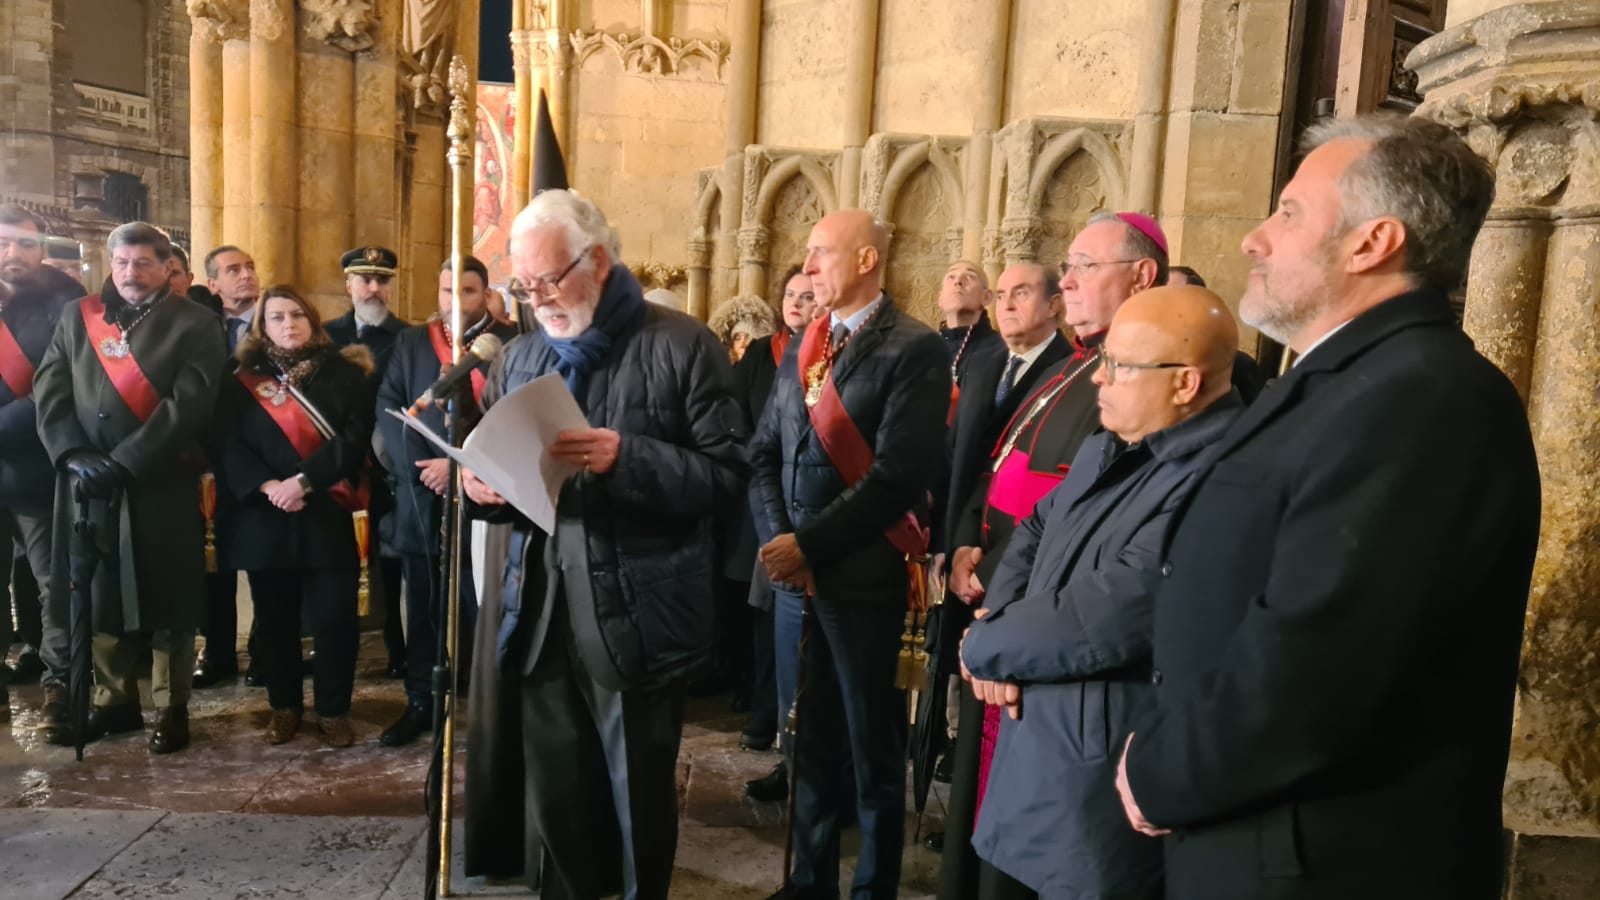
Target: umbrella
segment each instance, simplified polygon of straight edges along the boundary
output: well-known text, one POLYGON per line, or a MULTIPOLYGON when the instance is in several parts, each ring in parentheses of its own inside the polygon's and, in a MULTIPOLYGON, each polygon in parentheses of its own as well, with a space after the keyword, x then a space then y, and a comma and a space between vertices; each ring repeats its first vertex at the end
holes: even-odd
POLYGON ((910 749, 913 773, 913 803, 919 818, 925 809, 937 760, 949 745, 946 682, 959 674, 957 650, 962 630, 971 622, 970 611, 959 599, 947 594, 943 600, 930 606, 926 628, 927 639, 927 688, 918 699, 912 731, 910 749))
POLYGON ((77 505, 77 516, 73 524, 68 561, 69 587, 69 692, 70 716, 75 739, 76 759, 81 762, 88 729, 92 679, 91 641, 92 579, 100 554, 95 538, 95 529, 90 514, 90 502, 81 484, 74 484, 73 495, 77 505))

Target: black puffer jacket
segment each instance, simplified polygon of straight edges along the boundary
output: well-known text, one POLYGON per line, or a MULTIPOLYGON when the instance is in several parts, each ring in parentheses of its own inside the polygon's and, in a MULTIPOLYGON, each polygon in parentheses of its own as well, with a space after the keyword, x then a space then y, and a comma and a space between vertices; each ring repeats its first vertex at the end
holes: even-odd
MULTIPOLYGON (((55 474, 40 439, 36 419, 36 407, 31 392, 20 398, 0 379, 0 507, 29 506, 49 507, 52 503, 55 474)), ((83 287, 68 275, 48 266, 40 266, 35 272, 11 285, 11 295, 4 303, 3 318, 5 325, 33 368, 38 366, 50 344, 65 303, 85 295, 83 287)))
POLYGON ((763 544, 781 533, 793 532, 818 582, 819 593, 835 597, 856 592, 903 601, 904 558, 883 535, 885 529, 906 512, 922 505, 946 470, 945 431, 951 388, 949 355, 940 336, 900 311, 885 294, 883 308, 861 325, 835 361, 834 379, 847 412, 875 454, 872 466, 863 480, 849 487, 814 435, 797 370, 800 338, 794 339, 786 353, 750 451, 753 470, 750 495, 759 539, 763 544))
MULTIPOLYGON (((616 336, 605 363, 581 383, 578 400, 592 426, 615 429, 621 436, 618 460, 607 474, 581 473, 567 482, 558 501, 554 555, 545 551, 546 535, 526 520, 518 520, 503 587, 503 616, 499 650, 503 656, 521 627, 534 655, 548 635, 526 635, 541 610, 543 573, 528 573, 528 590, 523 590, 524 567, 557 558, 564 580, 565 613, 587 673, 612 689, 653 686, 687 677, 709 654, 714 635, 713 587, 716 524, 742 500, 746 470, 741 453, 746 434, 736 402, 726 350, 703 324, 684 314, 646 303, 640 326, 616 336)), ((540 331, 512 340, 490 370, 482 399, 486 410, 508 392, 556 369, 557 356, 540 331)), ((626 295, 643 304, 639 284, 624 266, 616 265, 607 280, 603 305, 626 295)))

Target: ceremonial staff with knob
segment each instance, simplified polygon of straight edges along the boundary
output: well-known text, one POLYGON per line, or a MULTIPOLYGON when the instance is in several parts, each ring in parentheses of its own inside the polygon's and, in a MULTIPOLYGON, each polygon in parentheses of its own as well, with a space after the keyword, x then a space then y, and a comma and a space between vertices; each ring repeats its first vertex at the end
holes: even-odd
MULTIPOLYGON (((446 586, 440 615, 440 646, 432 676, 435 746, 427 779, 430 849, 425 881, 426 897, 450 896, 450 868, 455 674, 458 640, 458 606, 464 509, 461 502, 460 467, 452 460, 441 528, 444 533, 441 576, 446 586)), ((449 142, 447 158, 451 173, 451 296, 460 299, 462 292, 463 260, 470 249, 470 222, 463 198, 470 194, 462 186, 470 184, 473 133, 468 95, 471 84, 465 60, 459 54, 451 59, 448 82, 452 97, 446 134, 449 142)), ((452 302, 450 317, 451 364, 461 362, 464 325, 462 302, 452 302)), ((448 437, 453 445, 458 443, 454 400, 447 404, 448 437)))

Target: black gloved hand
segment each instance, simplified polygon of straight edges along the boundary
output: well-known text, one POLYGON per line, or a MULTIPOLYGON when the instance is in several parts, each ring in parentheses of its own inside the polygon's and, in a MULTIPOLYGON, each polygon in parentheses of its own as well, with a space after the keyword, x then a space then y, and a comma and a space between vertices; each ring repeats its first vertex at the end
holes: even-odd
POLYGON ((68 456, 64 464, 65 469, 75 480, 77 485, 88 498, 107 498, 126 477, 126 469, 106 454, 95 451, 78 451, 68 456))

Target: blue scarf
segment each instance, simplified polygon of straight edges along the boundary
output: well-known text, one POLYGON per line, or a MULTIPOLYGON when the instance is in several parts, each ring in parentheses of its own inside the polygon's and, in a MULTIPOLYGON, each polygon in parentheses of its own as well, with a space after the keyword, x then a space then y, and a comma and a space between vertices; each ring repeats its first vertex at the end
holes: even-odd
POLYGON ((599 368, 608 358, 614 342, 642 324, 646 310, 641 287, 630 271, 620 263, 612 267, 590 327, 574 338, 566 339, 546 336, 546 341, 558 358, 555 368, 581 406, 586 405, 579 389, 587 375, 599 368))

